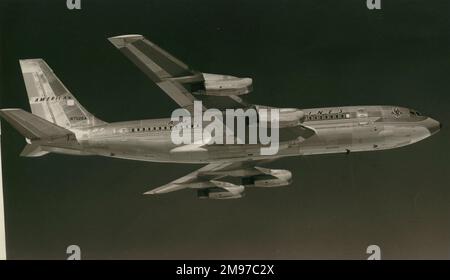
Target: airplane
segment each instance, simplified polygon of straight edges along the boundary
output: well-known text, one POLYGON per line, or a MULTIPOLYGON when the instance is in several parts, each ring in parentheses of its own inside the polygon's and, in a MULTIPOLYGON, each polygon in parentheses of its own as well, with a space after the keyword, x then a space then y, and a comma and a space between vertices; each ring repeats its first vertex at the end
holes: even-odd
MULTIPOLYGON (((0 116, 26 138, 26 145, 20 156, 37 157, 50 153, 74 155, 94 155, 142 161, 204 164, 201 168, 162 186, 149 190, 144 194, 160 194, 185 189, 197 190, 197 197, 211 199, 231 199, 244 197, 246 187, 278 187, 290 185, 293 179, 290 170, 272 169, 260 166, 283 157, 382 150, 400 147, 415 143, 437 133, 443 127, 439 122, 412 109, 398 106, 350 106, 306 109, 288 108, 279 108, 279 131, 280 143, 278 152, 273 155, 263 155, 260 151, 262 144, 216 144, 208 145, 204 143, 184 144, 174 144, 171 140, 171 131, 175 124, 171 118, 140 120, 108 123, 97 118, 85 109, 64 85, 43 59, 25 59, 19 61, 32 113, 20 109, 0 109, 0 116)), ((252 79, 205 73, 194 70, 141 35, 120 35, 107 39, 181 107, 191 112, 195 102, 202 101, 202 110, 213 108, 220 110, 253 108, 258 111, 270 107, 247 103, 242 97, 252 91, 252 79)))

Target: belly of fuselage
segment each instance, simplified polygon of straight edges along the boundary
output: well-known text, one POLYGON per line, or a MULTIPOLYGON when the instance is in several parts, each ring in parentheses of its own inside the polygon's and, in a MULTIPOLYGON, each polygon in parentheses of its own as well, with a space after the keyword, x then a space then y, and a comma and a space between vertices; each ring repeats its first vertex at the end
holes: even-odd
POLYGON ((321 154, 379 150, 399 147, 416 142, 426 137, 420 126, 415 127, 410 123, 403 124, 384 122, 378 122, 374 120, 360 121, 353 121, 348 120, 332 122, 305 122, 304 125, 312 127, 317 134, 305 140, 294 143, 280 143, 280 149, 276 155, 266 156, 261 155, 261 145, 207 145, 205 149, 188 149, 174 152, 174 148, 181 147, 172 143, 169 133, 160 133, 156 135, 144 135, 140 137, 133 136, 109 137, 92 141, 87 145, 90 151, 100 155, 147 161, 170 162, 199 163, 238 160, 253 160, 287 156, 321 154))

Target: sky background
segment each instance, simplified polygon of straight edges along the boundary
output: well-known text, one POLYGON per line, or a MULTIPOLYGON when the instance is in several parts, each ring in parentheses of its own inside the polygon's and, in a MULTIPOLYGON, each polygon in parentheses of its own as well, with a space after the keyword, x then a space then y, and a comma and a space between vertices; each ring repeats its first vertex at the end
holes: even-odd
POLYGON ((73 244, 80 246, 83 259, 366 259, 366 247, 374 243, 381 247, 382 259, 450 259, 450 167, 449 163, 450 89, 450 1, 382 0, 382 11, 368 11, 364 0, 240 1, 233 0, 121 1, 82 0, 82 11, 68 11, 64 1, 2 0, 0 6, 0 108, 14 107, 30 110, 18 60, 24 58, 43 58, 83 106, 102 120, 112 121, 167 117, 178 106, 105 39, 110 36, 133 33, 142 34, 198 71, 254 78, 254 91, 247 97, 251 102, 273 106, 307 108, 350 105, 397 105, 413 108, 442 122, 445 128, 436 135, 414 145, 387 151, 288 158, 272 163, 269 167, 290 169, 295 181, 290 187, 267 189, 249 189, 243 199, 222 201, 197 199, 194 191, 186 190, 159 196, 145 196, 141 193, 198 169, 199 165, 139 162, 108 158, 49 155, 39 158, 18 157, 26 142, 8 123, 2 126, 2 152, 8 258, 14 259, 66 259, 66 247, 73 244))

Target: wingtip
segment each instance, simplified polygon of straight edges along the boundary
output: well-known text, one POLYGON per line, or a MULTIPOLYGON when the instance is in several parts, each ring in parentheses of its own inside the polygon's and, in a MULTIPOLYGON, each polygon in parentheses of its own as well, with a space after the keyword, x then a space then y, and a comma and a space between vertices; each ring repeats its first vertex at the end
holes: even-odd
POLYGON ((143 35, 139 34, 122 34, 124 35, 120 35, 109 37, 111 39, 117 39, 130 38, 143 37, 143 35))
POLYGON ((154 195, 160 193, 157 189, 152 189, 148 191, 143 193, 143 195, 154 195))
POLYGON ((126 35, 121 35, 110 37, 108 39, 116 48, 120 48, 124 47, 128 44, 138 40, 140 40, 144 38, 143 35, 137 34, 124 34, 126 35))
POLYGON ((152 189, 142 194, 147 195, 154 195, 166 193, 167 191, 164 190, 164 186, 160 187, 157 188, 153 189, 152 189))
POLYGON ((143 195, 150 195, 155 194, 155 193, 151 191, 146 191, 148 192, 144 192, 143 195))

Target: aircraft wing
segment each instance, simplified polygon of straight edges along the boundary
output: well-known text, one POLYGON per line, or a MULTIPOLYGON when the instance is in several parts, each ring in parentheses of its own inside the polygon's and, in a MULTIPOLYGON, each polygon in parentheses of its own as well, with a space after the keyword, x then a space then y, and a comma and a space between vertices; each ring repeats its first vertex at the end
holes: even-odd
POLYGON ((231 76, 210 74, 202 73, 191 69, 185 64, 141 35, 123 35, 108 38, 108 40, 128 58, 155 83, 171 98, 181 107, 193 112, 193 101, 198 100, 203 102, 204 109, 209 108, 225 109, 244 108, 249 106, 238 95, 245 94, 251 91, 251 86, 252 80, 249 78, 239 78, 231 76))
POLYGON ((167 184, 157 188, 151 190, 143 194, 155 194, 166 193, 183 189, 188 187, 193 184, 203 182, 199 178, 201 173, 219 169, 223 166, 219 163, 211 163, 182 177, 179 178, 167 184))
POLYGON ((244 186, 237 186, 225 181, 220 181, 227 177, 233 177, 238 178, 249 177, 262 174, 267 174, 267 169, 255 166, 258 164, 266 163, 273 160, 260 160, 236 162, 229 162, 211 163, 205 166, 173 181, 167 184, 144 193, 145 194, 159 194, 171 192, 187 188, 200 189, 205 189, 218 188, 226 190, 233 186, 236 187, 242 187, 242 191, 244 186))

